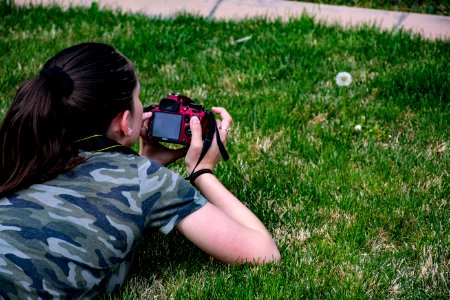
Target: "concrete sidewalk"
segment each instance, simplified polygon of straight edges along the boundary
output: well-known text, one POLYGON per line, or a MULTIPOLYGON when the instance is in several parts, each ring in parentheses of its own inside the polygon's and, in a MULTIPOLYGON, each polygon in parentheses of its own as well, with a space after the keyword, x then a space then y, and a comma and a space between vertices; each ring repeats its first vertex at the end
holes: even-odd
POLYGON ((402 29, 419 34, 428 39, 439 39, 448 40, 450 36, 450 17, 423 14, 398 12, 319 4, 279 0, 127 0, 123 1, 115 0, 14 0, 16 4, 23 5, 29 3, 56 4, 66 8, 70 6, 90 6, 92 2, 97 2, 102 8, 119 9, 126 12, 140 13, 152 17, 170 17, 180 13, 188 13, 213 19, 236 20, 255 17, 278 18, 285 20, 298 17, 305 13, 326 24, 339 24, 345 27, 365 24, 374 25, 383 30, 391 30, 402 29))

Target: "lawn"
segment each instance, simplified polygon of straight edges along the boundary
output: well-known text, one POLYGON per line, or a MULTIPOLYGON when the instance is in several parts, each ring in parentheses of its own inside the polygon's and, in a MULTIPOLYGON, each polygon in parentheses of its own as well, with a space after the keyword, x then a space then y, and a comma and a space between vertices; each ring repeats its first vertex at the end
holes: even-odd
MULTIPOLYGON (((431 42, 405 32, 381 32, 366 26, 351 30, 317 24, 307 16, 287 22, 259 20, 233 21, 213 21, 191 16, 180 16, 174 19, 155 19, 99 10, 94 6, 89 9, 71 9, 65 12, 57 8, 17 8, 0 1, 0 119, 4 114, 18 87, 23 81, 37 74, 44 61, 66 46, 85 41, 99 41, 112 44, 134 62, 141 82, 141 99, 145 104, 154 103, 171 91, 184 93, 208 107, 219 105, 229 109, 235 121, 228 145, 230 161, 219 164, 216 173, 223 183, 252 209, 267 226, 279 245, 283 260, 278 264, 257 267, 223 265, 202 253, 177 233, 166 236, 150 234, 139 250, 132 275, 122 290, 106 299, 282 299, 319 298, 418 299, 423 298, 448 299, 450 295, 450 179, 450 125, 450 42, 431 42), (337 86, 335 79, 340 71, 350 72, 353 80, 349 86, 337 86)), ((172 167, 184 175, 181 163, 172 167)))
POLYGON ((439 15, 450 16, 450 1, 434 0, 309 0, 307 1, 299 1, 302 2, 310 2, 322 4, 341 5, 359 7, 365 8, 378 9, 407 12, 432 14, 439 15))

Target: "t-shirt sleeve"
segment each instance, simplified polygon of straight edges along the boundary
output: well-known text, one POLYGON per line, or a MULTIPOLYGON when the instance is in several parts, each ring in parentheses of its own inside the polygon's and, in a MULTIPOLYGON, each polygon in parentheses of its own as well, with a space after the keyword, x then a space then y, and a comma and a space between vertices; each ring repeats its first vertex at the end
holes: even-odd
POLYGON ((180 221, 206 204, 206 199, 190 184, 179 175, 156 162, 145 159, 141 161, 138 167, 140 186, 140 197, 142 200, 142 209, 144 216, 144 224, 145 228, 150 228, 157 229, 165 234, 169 233, 175 226, 180 221))

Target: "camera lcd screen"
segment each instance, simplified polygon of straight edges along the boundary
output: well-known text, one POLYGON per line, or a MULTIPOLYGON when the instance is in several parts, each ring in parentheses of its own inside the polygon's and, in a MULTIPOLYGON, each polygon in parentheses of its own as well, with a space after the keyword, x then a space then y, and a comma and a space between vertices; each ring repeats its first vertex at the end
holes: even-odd
POLYGON ((178 141, 180 137, 181 124, 182 120, 182 115, 178 114, 163 113, 161 112, 155 112, 154 115, 152 130, 152 136, 158 138, 165 140, 172 141, 178 141))

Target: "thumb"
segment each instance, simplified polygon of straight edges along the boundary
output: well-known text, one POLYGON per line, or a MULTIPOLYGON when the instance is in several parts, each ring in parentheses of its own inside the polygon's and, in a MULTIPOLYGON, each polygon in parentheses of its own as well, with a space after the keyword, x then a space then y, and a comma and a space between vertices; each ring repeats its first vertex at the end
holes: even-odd
POLYGON ((190 123, 191 130, 192 136, 191 141, 191 145, 197 147, 202 145, 203 144, 202 139, 202 130, 199 118, 195 116, 191 118, 190 123))
POLYGON ((144 112, 143 115, 143 121, 147 120, 151 118, 153 114, 152 112, 144 112))

